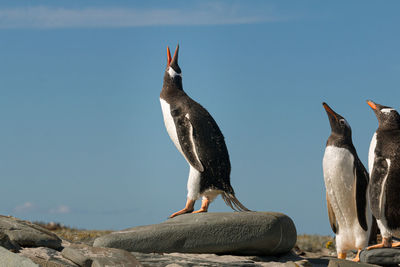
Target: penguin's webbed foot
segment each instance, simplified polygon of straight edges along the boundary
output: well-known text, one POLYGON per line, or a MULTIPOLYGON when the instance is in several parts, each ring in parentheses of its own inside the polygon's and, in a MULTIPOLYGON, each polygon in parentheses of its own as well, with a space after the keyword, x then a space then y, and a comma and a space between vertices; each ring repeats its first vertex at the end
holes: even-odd
POLYGON ((173 218, 173 217, 187 213, 189 213, 193 212, 194 208, 195 200, 190 199, 188 198, 184 209, 181 210, 172 214, 169 218, 173 218))
POLYGON ((384 248, 385 247, 383 243, 381 243, 379 244, 373 245, 366 248, 366 250, 376 249, 379 248, 384 248))
POLYGON ((361 250, 362 249, 358 249, 358 251, 355 258, 351 260, 354 262, 360 262, 360 258, 359 257, 361 250))
POLYGON ((203 197, 202 202, 201 208, 198 210, 191 213, 203 213, 208 211, 209 204, 211 203, 210 199, 207 197, 203 197))
POLYGON ((373 245, 366 248, 366 250, 369 250, 379 248, 391 248, 392 246, 392 239, 390 238, 383 238, 381 243, 379 244, 373 245))
POLYGON ((172 218, 177 216, 180 215, 187 213, 189 213, 193 212, 194 209, 189 209, 185 208, 181 210, 172 214, 169 218, 172 218))
POLYGON ((206 209, 200 208, 199 210, 191 212, 194 213, 203 213, 209 211, 206 209))
POLYGON ((340 259, 346 259, 347 253, 343 252, 339 252, 337 256, 339 260, 340 259))
POLYGON ((394 242, 393 244, 392 242, 392 247, 400 247, 400 242, 394 242))

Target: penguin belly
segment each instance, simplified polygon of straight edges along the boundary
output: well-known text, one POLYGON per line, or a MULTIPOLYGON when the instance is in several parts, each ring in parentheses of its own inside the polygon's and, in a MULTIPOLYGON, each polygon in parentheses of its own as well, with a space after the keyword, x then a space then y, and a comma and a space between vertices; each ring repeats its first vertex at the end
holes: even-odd
POLYGON ((170 137, 173 142, 190 166, 190 170, 187 185, 188 194, 188 198, 192 200, 196 200, 200 197, 201 185, 200 187, 201 181, 201 173, 192 166, 191 165, 184 154, 179 141, 176 128, 170 109, 170 105, 164 100, 160 98, 160 99, 165 126, 170 137))
MULTIPOLYGON (((336 244, 338 252, 343 252, 346 250, 356 249, 364 247, 368 244, 368 239, 370 228, 366 231, 362 229, 358 221, 355 196, 355 188, 354 161, 354 157, 348 149, 331 146, 327 146, 325 152, 323 160, 323 170, 326 189, 330 203, 335 214, 338 225, 338 232, 336 235, 336 244)), ((371 224, 371 217, 369 213, 367 217, 367 222, 370 227, 371 224)))
POLYGON ((375 133, 372 138, 369 149, 368 160, 368 170, 371 175, 372 173, 374 163, 375 155, 375 150, 377 142, 376 136, 377 134, 375 133))
POLYGON ((180 145, 174 120, 171 114, 170 105, 164 100, 160 98, 160 101, 163 115, 164 121, 165 126, 170 137, 173 142, 182 155, 184 156, 184 154, 180 145))

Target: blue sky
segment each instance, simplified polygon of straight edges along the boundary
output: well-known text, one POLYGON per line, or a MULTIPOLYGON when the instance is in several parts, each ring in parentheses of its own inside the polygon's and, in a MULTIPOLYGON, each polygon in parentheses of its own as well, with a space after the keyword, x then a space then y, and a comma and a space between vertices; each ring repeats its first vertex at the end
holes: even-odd
MULTIPOLYGON (((218 123, 225 136, 232 163, 231 181, 239 200, 249 208, 258 211, 278 211, 288 214, 294 221, 299 233, 331 234, 326 209, 322 164, 325 143, 330 133, 329 121, 321 104, 324 100, 337 112, 346 118, 352 127, 354 143, 361 159, 366 167, 369 142, 377 126, 376 118, 364 100, 369 99, 398 109, 400 70, 399 1, 106 1, 39 1, 1 1, 0 6, 0 169, 2 185, 0 189, 0 213, 30 220, 55 221, 79 228, 104 229, 118 229, 161 222, 185 205, 188 166, 167 135, 163 122, 159 99, 166 62, 166 47, 180 45, 179 57, 185 91, 209 110, 218 123)), ((210 212, 230 211, 219 197, 210 207, 210 212)))

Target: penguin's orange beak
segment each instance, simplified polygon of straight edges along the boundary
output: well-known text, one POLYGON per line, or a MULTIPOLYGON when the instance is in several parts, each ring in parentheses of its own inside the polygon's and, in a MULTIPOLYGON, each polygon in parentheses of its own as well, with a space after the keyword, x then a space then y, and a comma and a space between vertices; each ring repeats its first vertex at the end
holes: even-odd
POLYGON ((323 103, 323 106, 327 112, 328 112, 337 120, 338 120, 336 116, 336 113, 325 103, 323 103))
POLYGON ((374 110, 378 109, 377 108, 374 102, 373 102, 369 100, 368 99, 367 104, 374 110))
POLYGON ((169 67, 172 61, 175 61, 177 63, 178 58, 179 44, 178 44, 174 53, 173 59, 171 56, 170 50, 168 45, 167 47, 167 67, 169 67))
POLYGON ((171 59, 172 61, 170 50, 168 45, 167 47, 167 66, 169 66, 171 62, 171 59))

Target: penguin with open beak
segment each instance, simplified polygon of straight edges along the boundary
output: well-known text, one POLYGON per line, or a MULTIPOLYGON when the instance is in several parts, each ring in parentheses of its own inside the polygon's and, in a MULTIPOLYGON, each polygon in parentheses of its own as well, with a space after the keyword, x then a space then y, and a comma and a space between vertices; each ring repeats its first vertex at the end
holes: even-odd
POLYGON ((160 95, 160 99, 165 126, 170 137, 180 153, 184 156, 189 165, 189 176, 187 184, 188 193, 185 208, 172 214, 171 218, 181 214, 193 212, 195 201, 202 196, 202 201, 201 208, 193 213, 207 212, 210 203, 220 194, 227 205, 235 210, 242 211, 249 211, 236 197, 230 182, 230 176, 231 166, 228 152, 224 138, 216 122, 206 109, 187 95, 183 89, 182 80, 182 71, 178 64, 179 45, 178 45, 172 58, 168 46, 167 49, 167 64, 164 76, 163 86, 160 95))

